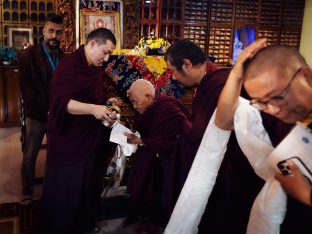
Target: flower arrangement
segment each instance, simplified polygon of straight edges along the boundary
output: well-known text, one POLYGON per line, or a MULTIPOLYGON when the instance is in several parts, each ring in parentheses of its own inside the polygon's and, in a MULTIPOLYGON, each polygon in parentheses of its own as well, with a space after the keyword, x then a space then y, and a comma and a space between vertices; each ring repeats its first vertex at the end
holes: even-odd
POLYGON ((3 63, 8 64, 12 62, 12 61, 16 56, 16 51, 12 48, 5 48, 2 46, 0 46, 0 59, 2 62, 3 63))
POLYGON ((171 44, 167 41, 162 38, 155 39, 157 38, 153 37, 149 37, 146 39, 143 37, 142 37, 139 42, 137 46, 130 52, 130 54, 139 55, 163 55, 170 46, 171 44))

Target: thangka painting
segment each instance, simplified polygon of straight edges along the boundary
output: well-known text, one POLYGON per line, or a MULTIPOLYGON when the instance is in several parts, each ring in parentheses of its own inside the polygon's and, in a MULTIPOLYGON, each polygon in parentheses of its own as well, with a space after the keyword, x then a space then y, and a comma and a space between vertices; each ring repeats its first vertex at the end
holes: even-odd
POLYGON ((119 12, 109 11, 97 11, 81 10, 80 13, 80 44, 85 44, 86 42, 87 37, 90 32, 98 28, 106 28, 112 31, 116 38, 117 42, 116 48, 120 48, 121 37, 120 20, 120 16, 119 12))

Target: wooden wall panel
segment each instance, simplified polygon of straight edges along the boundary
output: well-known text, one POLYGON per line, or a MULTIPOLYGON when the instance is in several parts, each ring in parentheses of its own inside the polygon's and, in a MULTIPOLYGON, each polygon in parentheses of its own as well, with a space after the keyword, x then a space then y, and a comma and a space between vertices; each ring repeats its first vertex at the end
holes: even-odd
POLYGON ((17 67, 8 67, 4 69, 4 74, 6 81, 6 97, 7 105, 6 122, 13 123, 17 123, 19 120, 18 104, 18 100, 20 92, 19 85, 19 71, 17 67))
POLYGON ((238 0, 236 1, 235 14, 235 20, 239 20, 250 23, 257 23, 258 21, 259 2, 254 0, 253 1, 249 0, 238 0))
POLYGON ((125 8, 124 15, 124 30, 123 37, 124 35, 123 42, 123 47, 126 48, 134 48, 137 44, 140 38, 139 31, 139 16, 138 12, 140 11, 140 4, 139 2, 131 1, 127 1, 126 0, 124 10, 125 8))
POLYGON ((10 0, 3 0, 0 6, 1 17, 0 21, 1 31, 2 31, 0 41, 1 39, 1 45, 8 46, 8 32, 7 28, 11 26, 18 27, 33 27, 34 31, 34 43, 38 43, 39 40, 42 35, 42 29, 45 22, 46 16, 50 13, 55 12, 56 8, 56 4, 57 0, 48 0, 44 1, 40 0, 10 0))
POLYGON ((18 67, 14 66, 0 66, 0 127, 7 127, 18 126, 19 120, 18 103, 19 93, 19 74, 18 67))
POLYGON ((76 47, 75 46, 75 7, 74 5, 75 1, 69 0, 58 0, 57 7, 57 12, 64 17, 64 37, 61 46, 64 52, 67 53, 74 51, 76 47))
POLYGON ((226 65, 230 62, 230 46, 232 38, 232 29, 231 27, 227 28, 223 28, 211 27, 210 30, 209 41, 209 45, 208 54, 217 58, 215 62, 219 64, 226 65))
MULTIPOLYGON (((161 17, 150 23, 144 21, 147 35, 151 26, 156 27, 155 31, 161 31, 155 36, 167 37, 168 25, 181 25, 179 33, 180 37, 176 35, 175 39, 187 38, 195 42, 209 55, 216 56, 217 58, 216 62, 222 65, 228 65, 231 61, 233 46, 233 35, 236 28, 243 26, 253 27, 256 31, 256 38, 260 38, 267 37, 269 44, 282 44, 299 47, 305 0, 199 0, 195 1, 189 0, 154 0, 158 10, 159 15, 168 15, 168 9, 162 10, 164 8, 158 7, 163 4, 168 5, 174 9, 176 5, 181 5, 181 19, 168 19, 168 17, 161 17)), ((139 36, 144 36, 143 31, 142 29, 139 36)), ((140 1, 143 8, 145 1, 140 1)))

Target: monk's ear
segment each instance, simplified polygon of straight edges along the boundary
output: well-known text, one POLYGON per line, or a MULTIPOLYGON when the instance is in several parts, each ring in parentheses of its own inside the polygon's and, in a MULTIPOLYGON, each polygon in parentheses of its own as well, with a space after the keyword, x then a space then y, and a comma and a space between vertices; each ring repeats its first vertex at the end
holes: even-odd
POLYGON ((306 66, 303 68, 302 69, 302 70, 304 77, 311 88, 312 88, 312 69, 310 67, 306 66))
POLYGON ((188 59, 183 59, 183 63, 182 68, 184 72, 189 71, 192 69, 192 64, 190 60, 188 59))
POLYGON ((153 98, 152 95, 148 94, 146 94, 146 96, 150 104, 153 102, 153 98))
POLYGON ((90 46, 92 47, 96 44, 96 40, 94 39, 93 39, 89 41, 90 46))

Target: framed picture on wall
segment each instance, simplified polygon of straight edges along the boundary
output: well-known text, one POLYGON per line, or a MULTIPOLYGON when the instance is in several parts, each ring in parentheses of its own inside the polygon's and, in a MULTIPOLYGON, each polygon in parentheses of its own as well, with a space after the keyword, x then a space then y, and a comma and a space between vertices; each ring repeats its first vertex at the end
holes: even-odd
POLYGON ((237 60, 240 53, 249 45, 255 40, 256 34, 256 30, 254 27, 245 25, 242 25, 242 26, 235 28, 234 33, 233 47, 232 60, 232 64, 235 64, 237 60))
POLYGON ((121 37, 120 20, 120 16, 119 12, 111 11, 97 11, 81 10, 80 13, 80 44, 85 44, 88 34, 92 31, 98 28, 106 28, 112 31, 116 38, 117 42, 116 48, 120 48, 121 37))
POLYGON ((33 41, 33 28, 31 27, 8 27, 8 43, 9 47, 13 47, 16 51, 21 51, 25 45, 29 43, 31 44, 35 43, 33 41))

